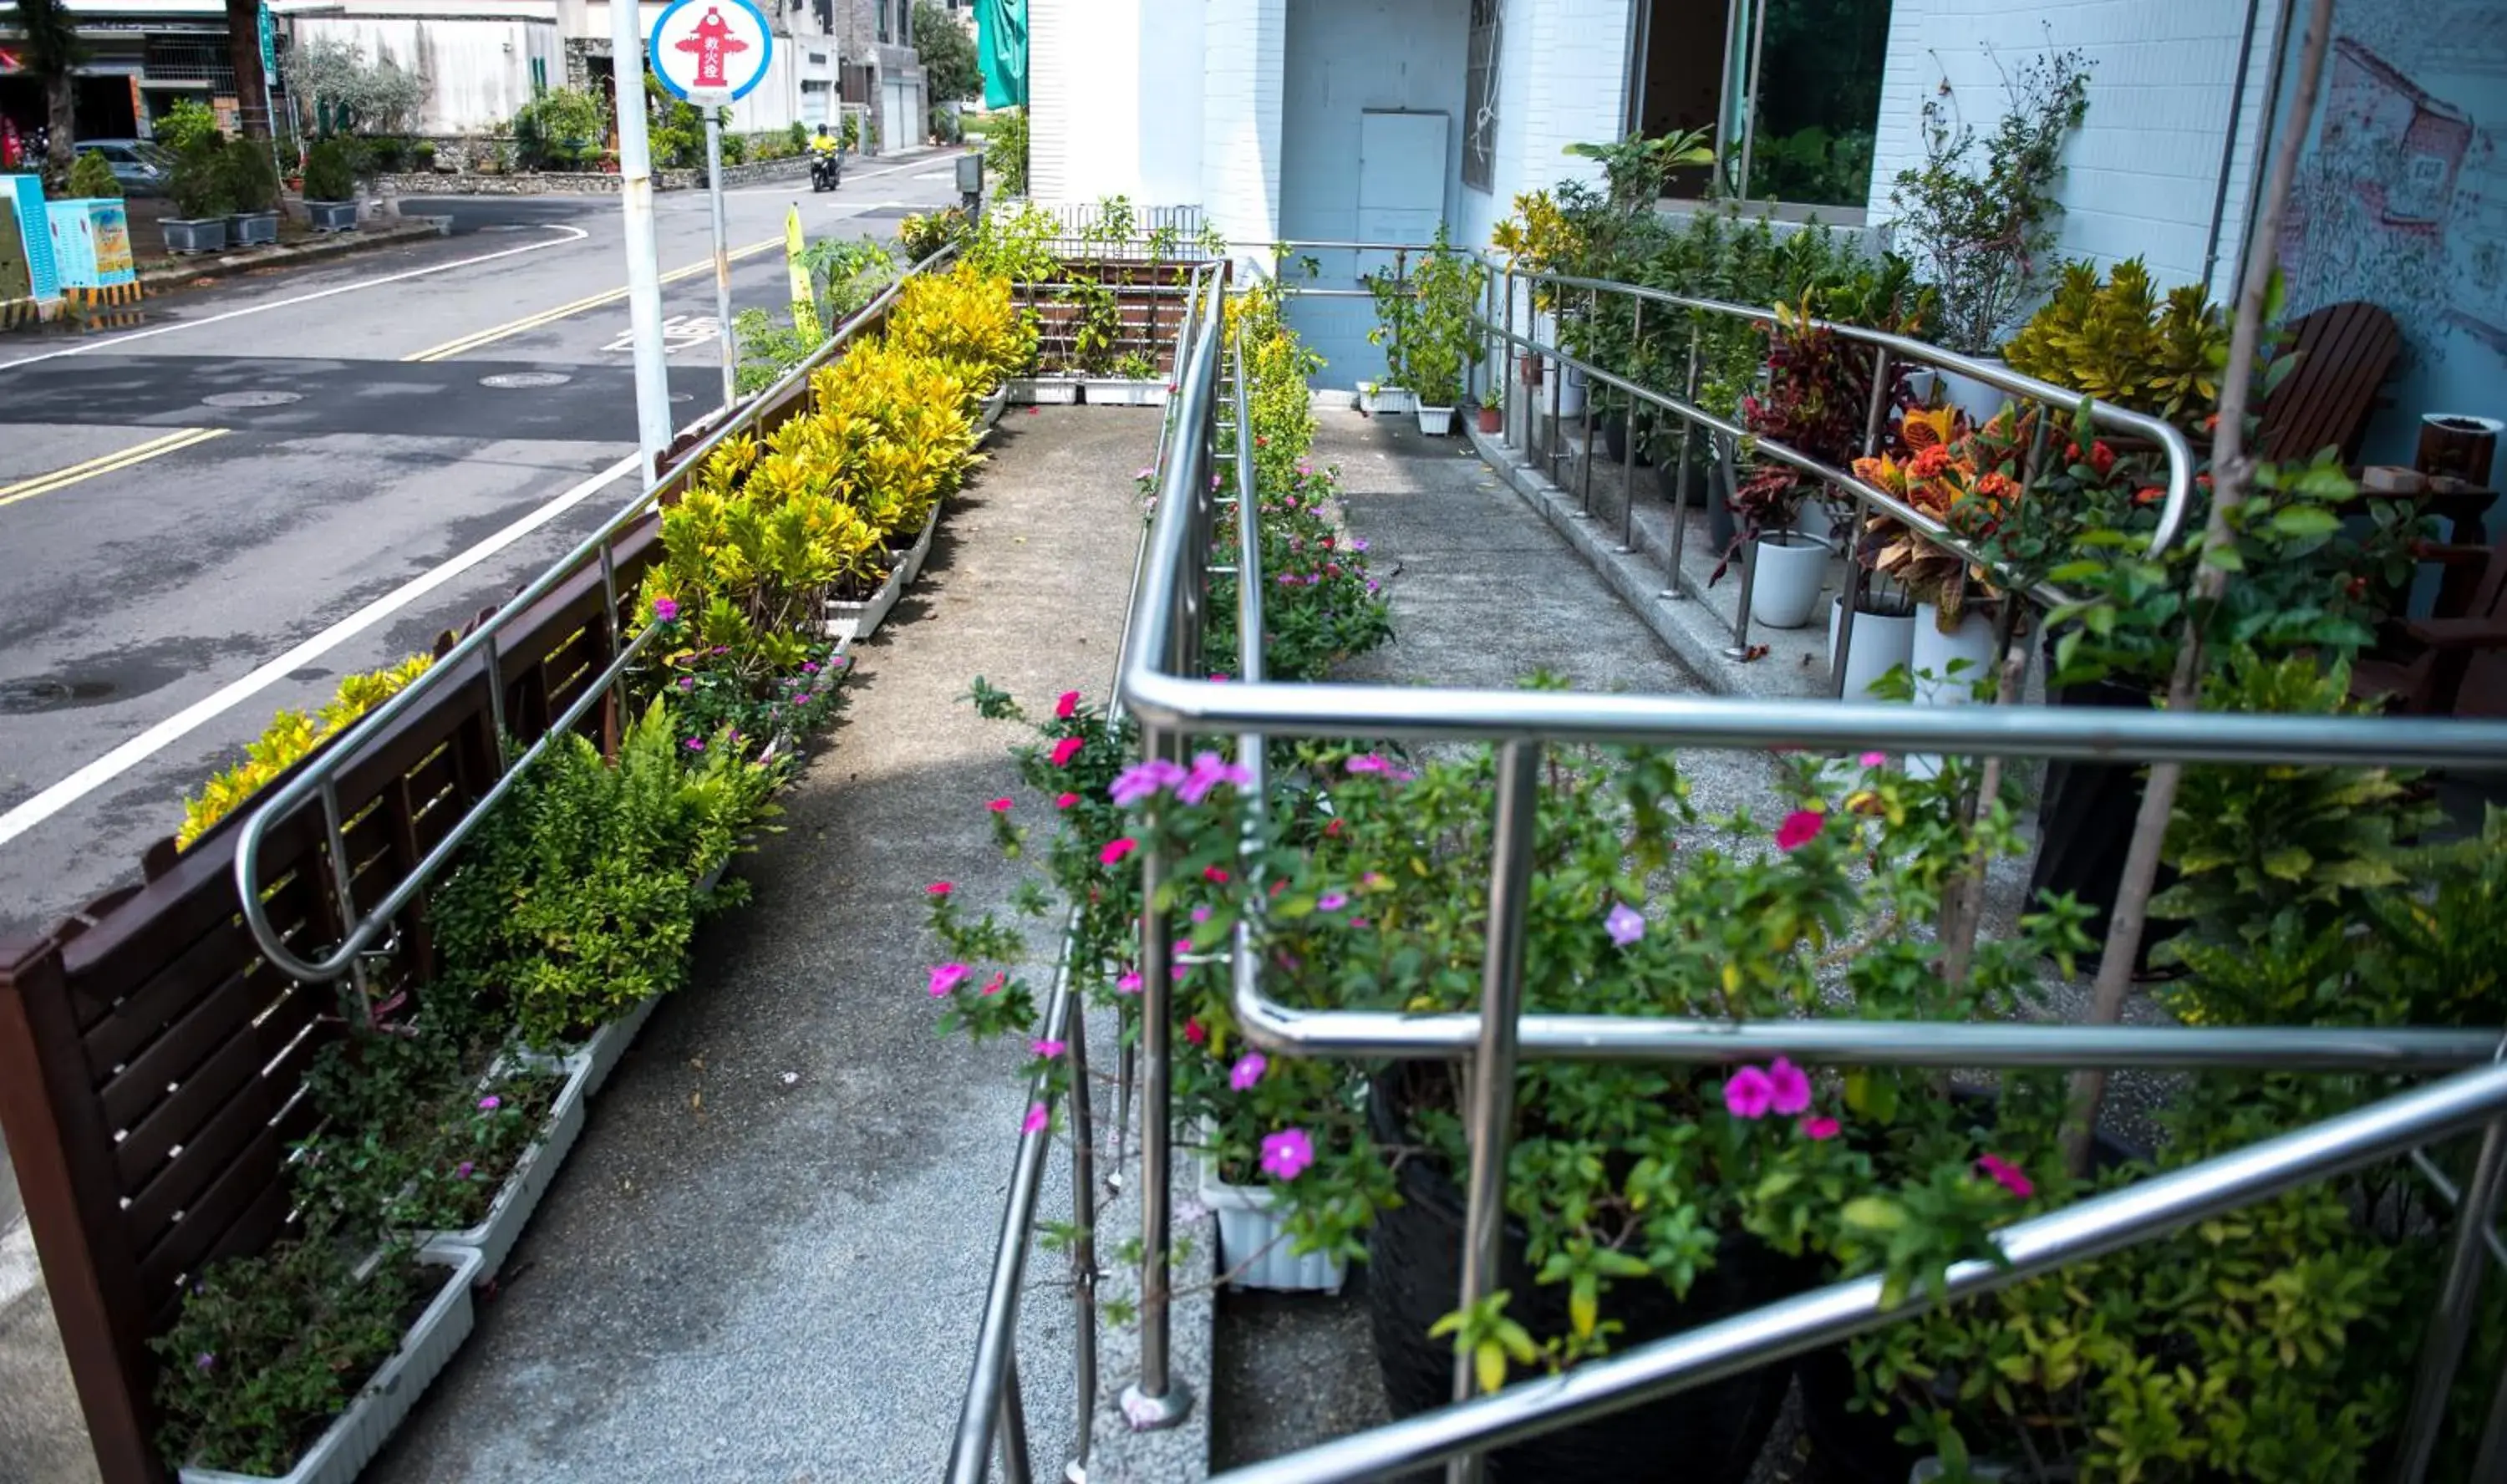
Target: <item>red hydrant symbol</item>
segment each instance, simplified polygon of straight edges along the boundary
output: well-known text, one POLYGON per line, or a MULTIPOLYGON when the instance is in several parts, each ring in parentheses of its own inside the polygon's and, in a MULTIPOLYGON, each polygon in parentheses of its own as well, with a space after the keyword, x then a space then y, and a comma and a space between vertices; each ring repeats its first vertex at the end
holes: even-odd
POLYGON ((750 44, 735 36, 716 9, 709 7, 692 34, 673 43, 674 49, 697 54, 698 70, 692 86, 698 89, 722 89, 730 86, 725 69, 726 54, 749 50, 750 44))

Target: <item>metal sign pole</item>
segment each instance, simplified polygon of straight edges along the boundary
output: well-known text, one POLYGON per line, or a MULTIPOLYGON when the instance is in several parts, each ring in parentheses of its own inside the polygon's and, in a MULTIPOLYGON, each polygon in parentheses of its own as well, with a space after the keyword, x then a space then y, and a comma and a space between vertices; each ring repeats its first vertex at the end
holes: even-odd
POLYGON ((622 202, 639 441, 646 487, 657 481, 659 461, 672 436, 643 77, 643 42, 638 6, 615 3, 610 7, 614 88, 618 130, 622 202))
POLYGON ((706 107, 707 149, 710 206, 717 328, 720 349, 724 408, 729 409, 736 401, 736 349, 732 329, 730 265, 722 177, 721 126, 722 106, 706 107))

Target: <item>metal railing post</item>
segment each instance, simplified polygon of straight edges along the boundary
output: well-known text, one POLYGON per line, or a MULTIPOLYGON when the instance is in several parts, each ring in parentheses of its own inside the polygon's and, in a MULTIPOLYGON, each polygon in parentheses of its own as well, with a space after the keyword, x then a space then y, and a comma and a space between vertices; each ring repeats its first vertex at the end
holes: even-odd
POLYGON ((2474 1170, 2462 1192, 2446 1274, 2423 1344, 2408 1415, 2400 1433, 2401 1446, 2390 1477, 2398 1484, 2422 1484, 2437 1447, 2456 1368, 2474 1317, 2487 1255, 2485 1243, 2507 1171, 2507 1117, 2485 1126, 2474 1170))
POLYGON ((1509 389, 1520 383, 1517 361, 1520 352, 1516 346, 1514 333, 1515 309, 1515 277, 1510 265, 1504 272, 1504 305, 1505 336, 1502 374, 1509 390, 1504 399, 1509 415, 1502 418, 1501 441, 1511 447, 1514 433, 1514 413, 1523 413, 1528 442, 1532 413, 1509 389))
MULTIPOLYGON (((1733 622, 1733 643, 1723 652, 1725 658, 1745 663, 1751 658, 1748 637, 1758 558, 1759 537, 1742 531, 1738 534, 1742 547, 1741 576, 1736 613, 1733 622)), ((1737 480, 1737 465, 1732 473, 1737 480)))
MULTIPOLYGON (((1467 1312, 1497 1287, 1505 1223, 1505 1183, 1512 1135, 1516 1067, 1516 1025, 1521 1006, 1526 926, 1538 817, 1539 742, 1508 742, 1500 749, 1479 1034, 1468 1087, 1471 1155, 1460 1308, 1467 1312)), ((1448 1484, 1477 1484, 1484 1474, 1484 1458, 1472 1453, 1451 1463, 1448 1484)), ((1454 1399, 1468 1401, 1476 1392, 1472 1357, 1457 1354, 1454 1399)))
MULTIPOLYGON (((1832 693, 1841 698, 1844 693, 1854 620, 1866 589, 1865 573, 1859 557, 1869 507, 1859 494, 1849 489, 1854 504, 1843 554, 1847 563, 1846 588, 1840 599, 1837 637, 1832 656, 1832 693)), ((1863 449, 1866 458, 1876 455, 1890 401, 1887 393, 1890 366, 1888 347, 1875 347, 1872 388, 1869 401, 1863 449)))
POLYGON ((997 1443, 1003 1484, 1033 1484, 1033 1463, 1014 1345, 1004 1362, 1003 1387, 999 1402, 997 1443))
POLYGON ((2502 1367, 2470 1478, 2478 1480, 2507 1478, 2507 1367, 2502 1367))
MULTIPOLYGON (((1150 842, 1141 851, 1144 910, 1140 922, 1143 1022, 1139 1038, 1142 1248, 1139 1278, 1141 1378, 1121 1394, 1124 1414, 1136 1430, 1148 1430, 1175 1426, 1190 1413, 1191 1392, 1171 1375, 1171 1111, 1174 956, 1167 916, 1155 905, 1166 871, 1165 851, 1156 838, 1163 822, 1153 811, 1149 825, 1150 842)), ((1146 728, 1143 736, 1144 757, 1180 760, 1181 737, 1164 729, 1146 728)))
MULTIPOLYGON (((1615 551, 1617 556, 1635 554, 1634 514, 1637 501, 1634 471, 1636 467, 1639 443, 1638 400, 1631 394, 1621 415, 1624 444, 1622 477, 1622 518, 1620 539, 1615 551)), ((1632 303, 1631 361, 1641 357, 1644 301, 1636 298, 1632 303)))
POLYGON ((1093 1096, 1087 1047, 1087 1008, 1083 1000, 1071 1006, 1066 1052, 1071 1090, 1068 1099, 1071 1118, 1072 1216, 1072 1269, 1074 1309, 1074 1380, 1076 1431, 1065 1477, 1074 1484, 1083 1484, 1090 1448, 1097 1393, 1096 1289, 1099 1275, 1095 1238, 1096 1206, 1093 1096))
MULTIPOLYGON (((1591 479, 1594 461, 1593 427, 1594 389, 1589 380, 1582 409, 1581 429, 1580 519, 1591 519, 1591 479)), ((1588 290, 1588 322, 1598 318, 1598 290, 1588 290)), ((1566 372, 1562 368, 1562 380, 1566 372)), ((1562 327, 1560 339, 1564 339, 1562 327)))
MULTIPOLYGON (((1684 416, 1681 423, 1680 450, 1666 567, 1666 585, 1659 597, 1675 600, 1685 597, 1681 578, 1696 423, 1684 416)), ((1684 403, 1694 406, 1697 395, 1701 359, 1703 320, 1690 310, 1691 331, 1684 387, 1684 403)), ((1712 480, 1707 480, 1707 490, 1711 499, 1712 480)))

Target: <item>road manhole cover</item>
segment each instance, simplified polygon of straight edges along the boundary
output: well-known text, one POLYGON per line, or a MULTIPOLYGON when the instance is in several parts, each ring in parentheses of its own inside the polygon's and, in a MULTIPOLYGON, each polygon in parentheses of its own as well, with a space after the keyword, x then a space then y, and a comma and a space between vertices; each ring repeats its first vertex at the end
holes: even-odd
POLYGON ((275 390, 243 390, 215 393, 201 399, 203 405, 233 409, 264 408, 287 405, 303 400, 303 393, 275 390))
POLYGON ((91 680, 64 680, 53 677, 34 677, 0 682, 0 714, 26 714, 91 704, 110 698, 116 689, 110 682, 91 680))
POLYGON ((571 380, 570 375, 551 372, 520 372, 496 374, 480 379, 480 385, 500 389, 513 389, 546 387, 563 384, 571 380))

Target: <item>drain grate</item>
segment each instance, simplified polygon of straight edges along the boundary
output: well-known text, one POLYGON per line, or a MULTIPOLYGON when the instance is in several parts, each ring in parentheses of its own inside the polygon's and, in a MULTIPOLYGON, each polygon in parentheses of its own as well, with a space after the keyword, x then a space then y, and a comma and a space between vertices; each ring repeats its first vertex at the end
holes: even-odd
POLYGON ((0 682, 0 714, 29 714, 97 703, 111 698, 117 689, 112 683, 98 680, 64 680, 54 677, 40 676, 0 682))
POLYGON ((303 394, 278 390, 242 390, 215 393, 201 399, 202 405, 230 409, 267 408, 287 405, 303 400, 303 394))
POLYGON ((549 372, 519 372, 495 374, 481 378, 479 384, 495 389, 519 389, 556 386, 569 381, 573 379, 567 374, 549 372))

